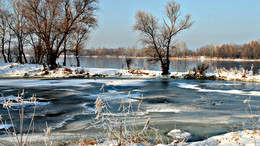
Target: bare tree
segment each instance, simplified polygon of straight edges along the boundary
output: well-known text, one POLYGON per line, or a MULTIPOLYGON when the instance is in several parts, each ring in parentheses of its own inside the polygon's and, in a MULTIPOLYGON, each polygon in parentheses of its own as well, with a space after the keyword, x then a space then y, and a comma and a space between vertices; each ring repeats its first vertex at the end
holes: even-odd
POLYGON ((13 62, 13 58, 12 55, 13 57, 13 52, 14 52, 12 48, 11 47, 12 43, 10 42, 12 42, 12 38, 13 34, 12 34, 11 30, 8 30, 9 38, 7 38, 8 47, 6 52, 7 54, 7 58, 8 62, 13 62))
POLYGON ((8 12, 4 9, 3 5, 5 5, 3 0, 0 0, 0 35, 1 43, 0 41, 1 45, 1 52, 5 62, 6 64, 8 61, 6 56, 5 45, 7 42, 6 36, 8 32, 7 24, 8 12))
POLYGON ((209 46, 209 50, 210 54, 209 52, 211 58, 212 56, 213 58, 215 51, 215 47, 213 43, 212 42, 209 46))
POLYGON ((26 24, 24 14, 24 10, 22 6, 23 1, 21 0, 10 0, 12 10, 9 12, 12 14, 9 18, 10 21, 8 21, 8 26, 11 30, 17 39, 17 44, 18 62, 22 64, 24 63, 28 63, 26 56, 24 52, 24 45, 27 34, 25 28, 26 28, 26 24))
MULTIPOLYGON (((14 32, 10 29, 9 24, 11 23, 9 23, 12 17, 12 13, 11 13, 8 11, 9 7, 8 8, 9 4, 8 1, 2 0, 0 0, 0 36, 1 42, 0 40, 1 53, 5 62, 5 63, 14 61, 12 57, 14 52, 12 46, 14 46, 12 42, 13 35, 14 36, 15 36, 14 32)), ((18 56, 17 58, 19 58, 18 56)))
POLYGON ((69 36, 71 36, 70 39, 69 43, 70 45, 69 47, 71 48, 70 51, 76 58, 77 62, 77 67, 81 66, 80 65, 80 61, 79 59, 80 51, 84 48, 84 44, 87 39, 88 36, 87 36, 90 31, 92 28, 95 24, 97 22, 91 21, 93 22, 93 26, 89 23, 89 25, 84 25, 80 24, 78 25, 76 30, 69 36))
POLYGON ((177 49, 178 46, 181 51, 182 55, 181 57, 185 57, 188 56, 189 52, 188 48, 185 42, 183 41, 178 41, 178 44, 177 42, 175 48, 177 49))
POLYGON ((33 51, 34 54, 32 63, 40 64, 44 64, 45 59, 44 61, 44 59, 46 55, 46 48, 45 50, 44 45, 42 41, 39 37, 32 33, 30 35, 29 33, 28 42, 32 47, 33 51))
POLYGON ((160 61, 162 70, 162 75, 168 75, 169 73, 169 68, 170 62, 169 58, 170 54, 169 53, 171 48, 174 48, 174 37, 182 31, 186 29, 188 29, 192 26, 193 22, 191 22, 191 16, 186 14, 185 18, 181 18, 180 4, 179 4, 174 1, 169 1, 165 7, 165 18, 163 18, 163 24, 161 25, 158 24, 158 19, 154 16, 144 11, 138 11, 135 17, 136 21, 134 27, 134 29, 139 31, 141 36, 140 40, 143 44, 147 46, 151 52, 152 57, 156 60, 160 61))
POLYGON ((38 1, 32 0, 26 0, 24 6, 26 10, 26 18, 29 24, 29 28, 31 32, 35 33, 43 42, 47 51, 47 59, 51 69, 55 69, 57 66, 56 60, 65 49, 61 49, 64 42, 69 34, 70 34, 77 29, 78 24, 87 25, 91 24, 92 26, 96 25, 96 21, 95 14, 97 7, 98 0, 36 0, 38 1))
POLYGON ((172 55, 175 57, 181 57, 182 52, 181 51, 181 47, 180 43, 176 43, 174 46, 174 49, 170 50, 172 51, 172 55))

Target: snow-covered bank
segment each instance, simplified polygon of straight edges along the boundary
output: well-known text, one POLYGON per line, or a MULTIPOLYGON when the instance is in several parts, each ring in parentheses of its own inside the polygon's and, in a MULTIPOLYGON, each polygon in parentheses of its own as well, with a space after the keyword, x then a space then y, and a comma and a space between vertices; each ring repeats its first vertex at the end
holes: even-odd
MULTIPOLYGON (((260 131, 258 130, 255 131, 249 130, 240 131, 236 132, 232 132, 221 135, 211 137, 206 139, 202 141, 192 142, 188 142, 182 141, 184 137, 185 138, 190 136, 190 134, 184 131, 185 132, 180 133, 181 130, 177 129, 173 130, 170 136, 175 138, 172 143, 168 144, 157 144, 157 146, 167 146, 178 145, 183 146, 181 145, 194 146, 227 146, 225 145, 233 146, 244 145, 251 146, 260 145, 260 131)), ((79 135, 71 133, 51 133, 51 134, 50 138, 44 136, 44 133, 36 133, 34 134, 29 136, 28 142, 33 144, 40 144, 44 145, 47 141, 52 142, 55 144, 53 145, 65 143, 63 144, 69 144, 69 142, 76 141, 75 145, 80 145, 84 138, 89 139, 89 136, 79 135)), ((14 139, 9 137, 1 137, 0 140, 0 144, 7 144, 5 145, 11 144, 14 139)), ((112 142, 102 140, 100 139, 95 139, 99 141, 95 141, 97 145, 110 145, 108 144, 112 142)), ((137 144, 132 143, 128 145, 135 145, 137 144)), ((114 144, 118 142, 116 141, 115 140, 114 144)))
MULTIPOLYGON (((184 131, 182 131, 178 129, 175 129, 168 133, 168 135, 173 137, 174 139, 172 143, 168 145, 178 145, 183 146, 181 145, 194 146, 223 146, 227 145, 231 146, 242 145, 260 145, 260 130, 248 130, 233 132, 228 133, 221 135, 211 137, 206 139, 202 141, 192 142, 186 142, 182 140, 187 140, 192 135, 184 131)), ((166 145, 160 144, 160 146, 164 146, 166 145)))
POLYGON ((33 73, 41 72, 43 70, 43 66, 42 65, 30 64, 26 64, 10 63, 0 63, 0 77, 5 77, 9 78, 16 77, 24 77, 29 74, 30 74, 32 77, 33 73))
POLYGON ((249 130, 245 130, 243 131, 235 132, 231 132, 226 134, 212 137, 207 139, 203 141, 197 142, 187 143, 188 146, 195 146, 216 145, 228 145, 232 146, 239 145, 250 145, 254 146, 260 145, 260 130, 254 130, 256 131, 249 130))
POLYGON ((141 70, 127 70, 123 69, 103 68, 66 67, 58 68, 54 70, 50 70, 46 69, 41 65, 29 64, 23 64, 23 65, 15 63, 0 63, 0 78, 83 78, 100 77, 123 78, 175 78, 198 79, 203 79, 220 80, 243 81, 256 82, 260 82, 260 75, 253 75, 252 71, 248 71, 241 69, 240 70, 234 69, 229 70, 223 69, 218 69, 213 73, 207 73, 203 76, 199 74, 194 73, 193 71, 185 72, 173 72, 167 76, 162 76, 161 71, 141 70))
MULTIPOLYGON (((104 68, 97 68, 75 67, 64 67, 53 70, 43 69, 45 68, 41 65, 29 64, 20 65, 22 64, 12 63, 1 63, 0 66, 0 77, 3 78, 76 78, 105 77, 109 77, 134 78, 151 78, 164 77, 160 75, 161 71, 139 70, 132 70, 130 71, 122 69, 104 68)), ((185 73, 171 73, 174 74, 178 74, 179 78, 180 77, 185 73)))

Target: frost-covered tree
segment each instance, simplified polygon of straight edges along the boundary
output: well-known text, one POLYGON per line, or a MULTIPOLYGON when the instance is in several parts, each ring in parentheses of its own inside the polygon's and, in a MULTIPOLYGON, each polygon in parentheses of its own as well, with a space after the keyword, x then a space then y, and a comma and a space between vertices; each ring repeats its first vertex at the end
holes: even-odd
POLYGON ((134 29, 140 32, 140 39, 143 44, 148 48, 148 55, 153 57, 155 61, 160 61, 162 70, 162 75, 168 75, 169 73, 170 60, 169 59, 170 53, 170 49, 174 49, 174 40, 177 34, 178 34, 183 31, 183 30, 188 29, 192 26, 193 22, 191 21, 191 17, 188 13, 183 19, 180 8, 180 4, 179 4, 174 1, 170 1, 166 4, 165 9, 165 14, 164 12, 165 17, 163 19, 163 24, 159 26, 159 19, 154 16, 151 14, 144 11, 139 11, 137 12, 135 17, 136 21, 135 22, 134 29))

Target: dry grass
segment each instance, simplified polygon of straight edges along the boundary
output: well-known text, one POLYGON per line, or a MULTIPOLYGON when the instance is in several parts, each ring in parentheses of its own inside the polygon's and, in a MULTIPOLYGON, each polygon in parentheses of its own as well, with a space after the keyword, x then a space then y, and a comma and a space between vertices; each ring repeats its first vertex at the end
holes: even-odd
MULTIPOLYGON (((97 114, 95 120, 94 124, 96 128, 100 128, 104 129, 105 140, 104 144, 121 145, 132 145, 140 143, 147 145, 151 145, 160 143, 161 142, 161 138, 157 129, 151 126, 151 119, 152 118, 148 117, 142 129, 138 128, 137 128, 135 124, 132 123, 138 123, 131 101, 125 101, 122 99, 120 105, 118 109, 118 115, 123 115, 120 117, 115 117, 110 110, 110 108, 109 104, 106 100, 106 99, 97 98, 95 103, 96 113, 97 114)), ((141 106, 142 100, 141 100, 136 110, 139 111, 141 106)), ((101 88, 101 90, 104 90, 104 84, 101 88)))
POLYGON ((244 104, 248 104, 248 109, 245 109, 245 112, 248 113, 249 116, 251 120, 252 121, 248 123, 252 129, 252 130, 256 131, 254 130, 260 130, 260 115, 259 106, 255 106, 251 105, 251 97, 248 97, 250 98, 243 101, 244 104))
POLYGON ((250 70, 247 70, 243 68, 236 69, 238 68, 232 68, 229 70, 228 70, 224 68, 220 69, 216 69, 216 73, 217 73, 219 77, 217 77, 221 80, 225 80, 240 81, 258 82, 260 82, 260 69, 258 72, 258 76, 256 72, 255 75, 253 71, 254 66, 252 65, 250 70))
POLYGON ((29 101, 30 102, 34 103, 34 109, 32 115, 31 121, 29 125, 28 130, 24 132, 24 104, 25 100, 24 89, 20 94, 19 91, 16 99, 9 99, 4 101, 3 108, 5 108, 6 109, 8 113, 9 119, 11 123, 13 131, 10 130, 7 125, 7 121, 2 121, 4 120, 0 117, 1 124, 5 127, 5 130, 9 137, 12 139, 13 145, 23 146, 28 144, 28 140, 31 130, 32 126, 34 122, 34 117, 35 115, 37 102, 36 101, 36 95, 33 95, 29 101), (16 128, 15 125, 14 118, 12 117, 11 110, 16 110, 18 109, 13 109, 12 106, 14 103, 18 104, 21 106, 18 110, 19 114, 19 121, 20 125, 19 130, 20 132, 18 133, 16 128))

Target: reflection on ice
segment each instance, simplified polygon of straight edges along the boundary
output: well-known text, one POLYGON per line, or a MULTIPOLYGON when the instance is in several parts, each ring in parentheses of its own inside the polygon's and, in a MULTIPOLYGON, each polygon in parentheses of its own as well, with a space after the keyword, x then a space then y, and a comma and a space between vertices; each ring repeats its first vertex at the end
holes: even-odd
POLYGON ((145 80, 141 79, 143 80, 129 79, 120 80, 114 79, 112 79, 108 80, 110 79, 104 80, 99 79, 97 80, 92 80, 92 82, 106 84, 104 85, 111 86, 143 86, 145 84, 146 80, 145 80))
POLYGON ((187 105, 182 106, 178 106, 173 104, 168 104, 164 103, 166 104, 159 104, 143 105, 144 112, 145 110, 147 114, 148 113, 173 113, 190 112, 196 112, 201 111, 201 109, 190 106, 185 106, 187 105))
POLYGON ((111 100, 119 100, 124 99, 124 101, 138 101, 139 98, 140 100, 141 94, 137 93, 128 95, 127 93, 123 92, 107 92, 103 94, 93 94, 88 97, 89 98, 97 99, 96 98, 98 97, 102 99, 111 100))

